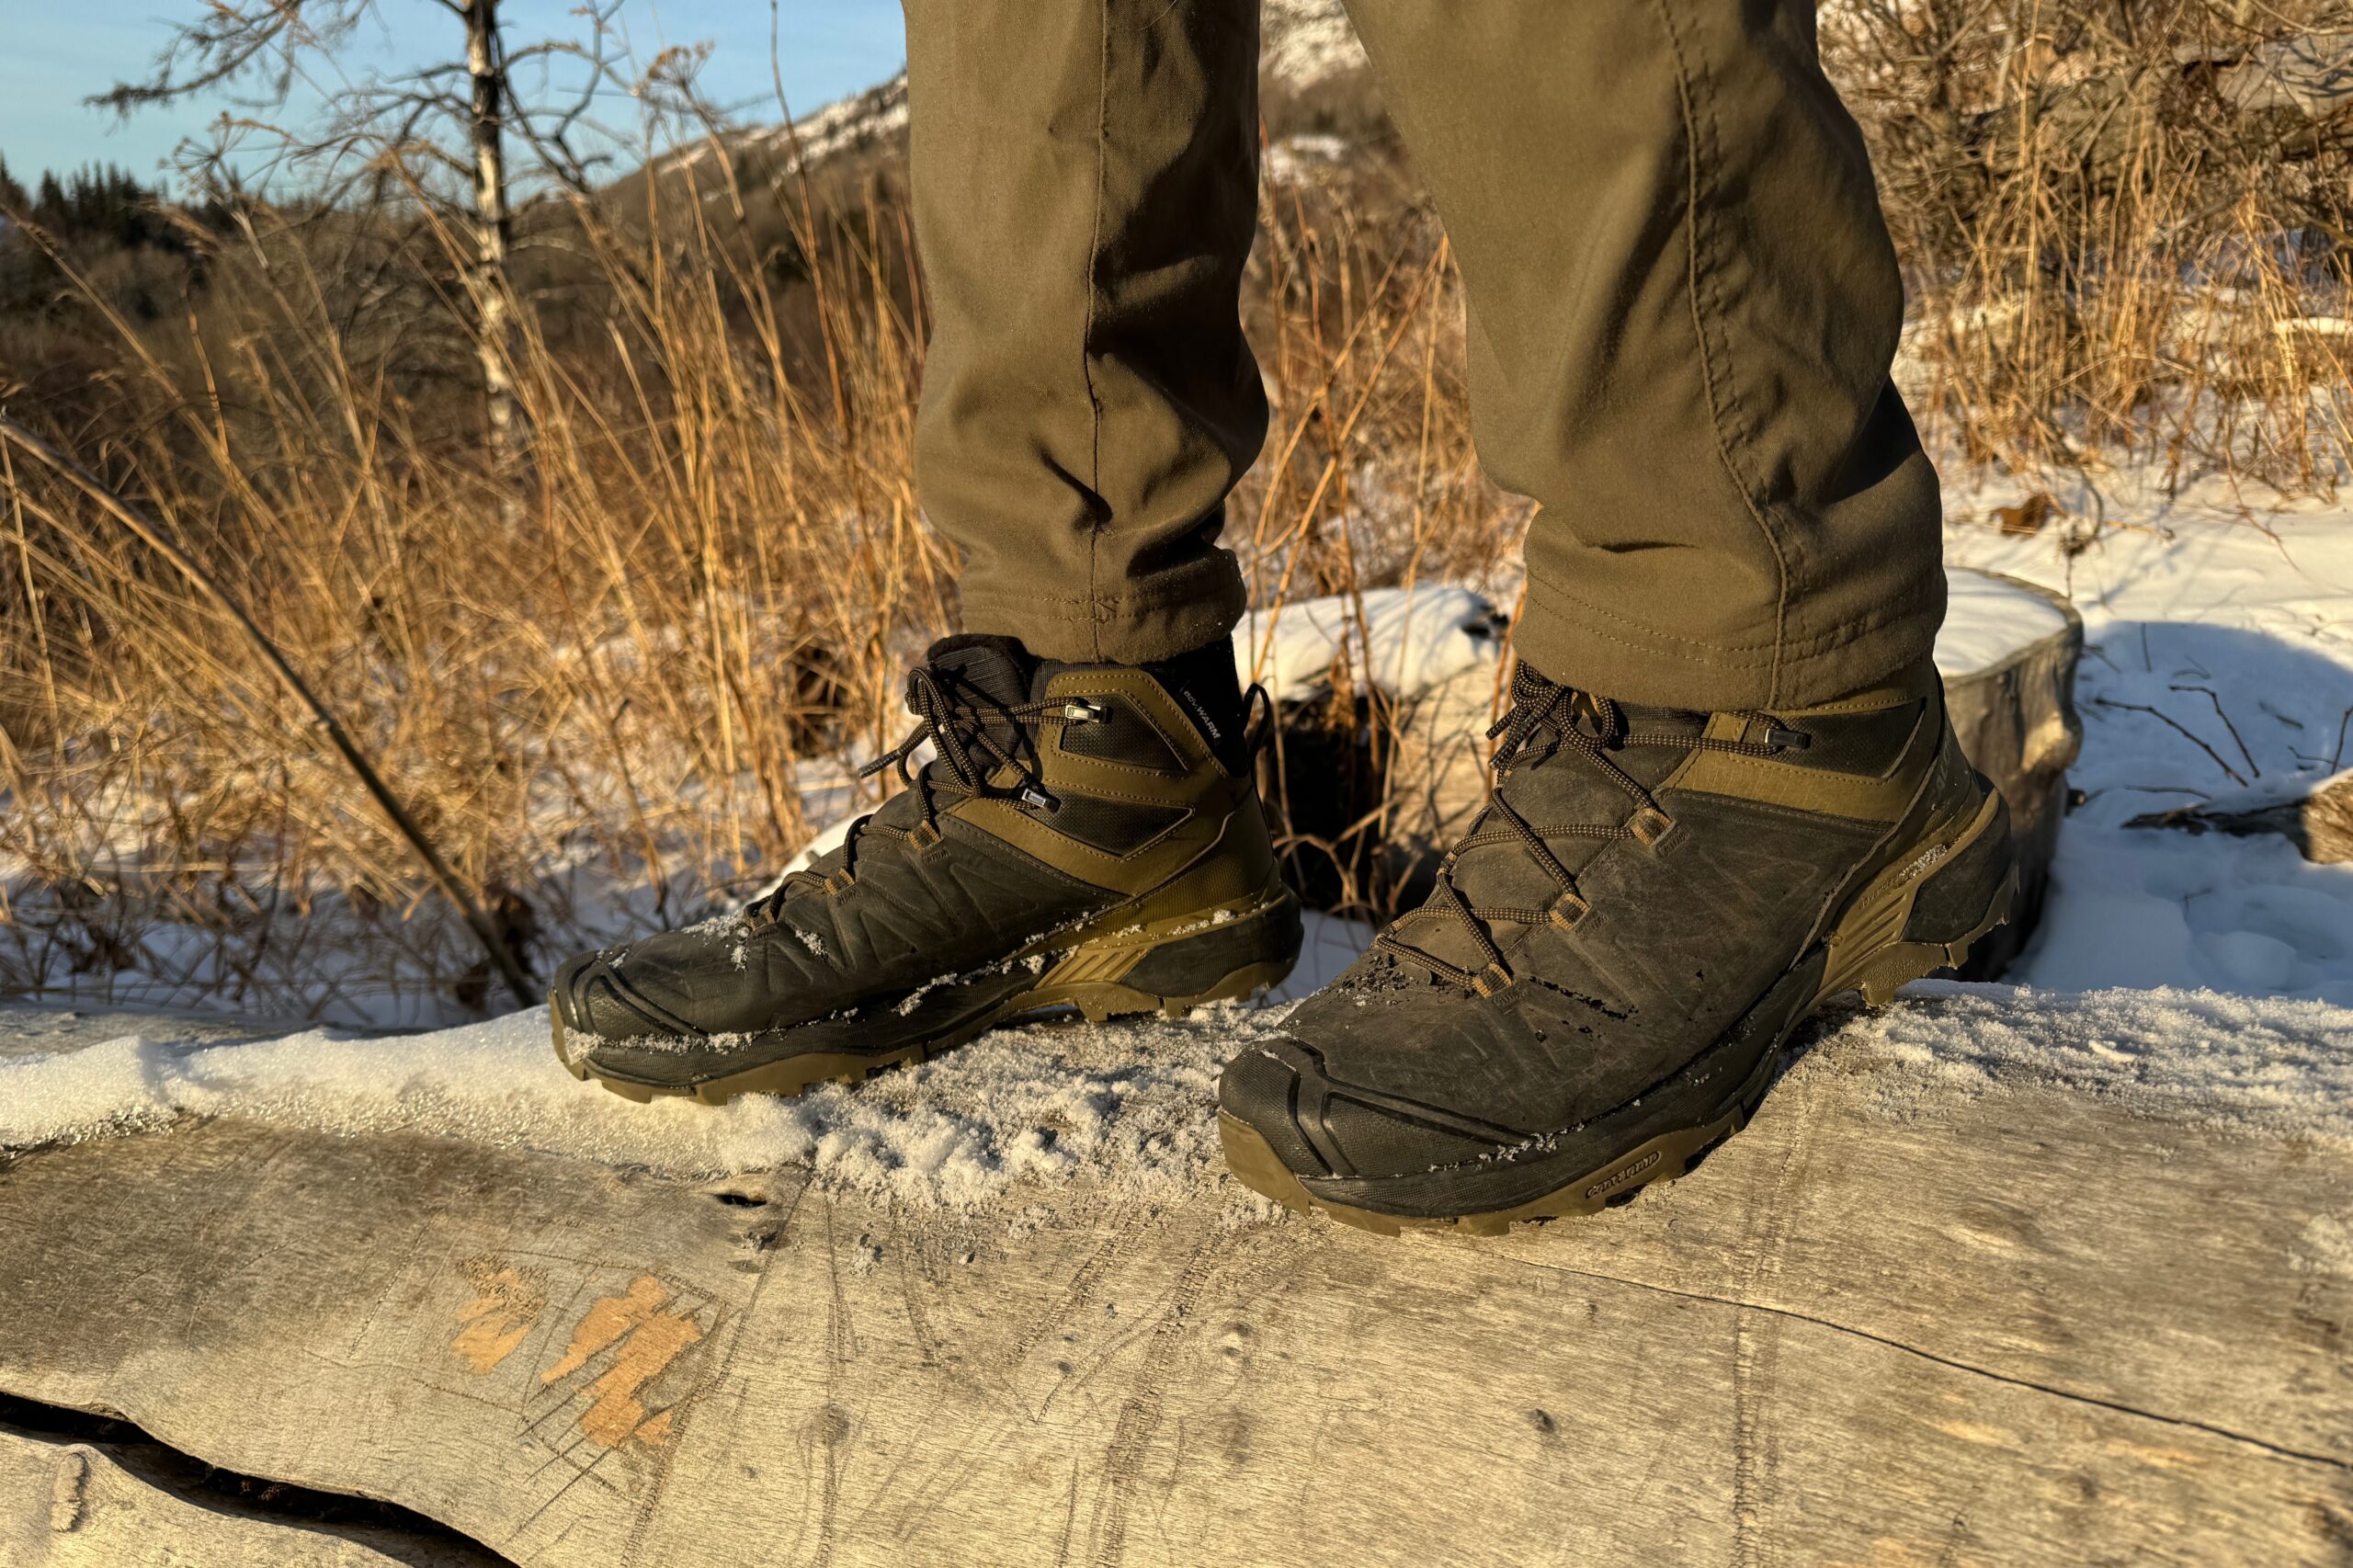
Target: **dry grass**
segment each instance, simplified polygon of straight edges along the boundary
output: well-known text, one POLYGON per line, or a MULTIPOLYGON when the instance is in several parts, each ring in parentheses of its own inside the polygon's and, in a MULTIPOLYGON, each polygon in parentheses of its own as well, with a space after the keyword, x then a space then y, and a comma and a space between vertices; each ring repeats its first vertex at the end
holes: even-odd
MULTIPOLYGON (((919 521, 907 474, 924 316, 895 185, 886 169, 835 206, 785 265, 752 248, 731 213, 578 212, 564 229, 569 308, 534 312, 512 356, 535 441, 524 472, 490 473, 446 392, 415 368, 417 327, 351 309, 354 242, 338 225, 265 212, 219 247, 200 310, 144 327, 107 312, 103 288, 77 279, 83 307, 114 334, 119 360, 55 437, 226 583, 358 735, 434 842, 537 964, 624 925, 681 920, 758 881, 809 835, 803 796, 847 804, 842 760, 895 739, 904 665, 957 616, 953 556, 919 521)), ((51 986, 105 995, 118 975, 139 994, 373 1017, 434 1017, 499 999, 464 931, 443 915, 410 855, 216 608, 139 550, 87 499, 15 456, 0 472, 1 604, 26 633, 0 650, 0 992, 51 986)), ((1340 202, 1307 197, 1272 210, 1256 312, 1279 403, 1276 459, 1235 499, 1233 529, 1262 602, 1491 566, 1503 551, 1505 503, 1477 478, 1462 427, 1452 275, 1427 223, 1373 235, 1340 202), (1366 524, 1401 507, 1402 533, 1366 524)), ((415 278, 454 269, 429 253, 404 258, 415 278)))
POLYGON ((2346 335, 2348 281, 2353 281, 2353 99, 2340 96, 2320 119, 2284 103, 2278 41, 2353 26, 2331 0, 2234 7, 2181 0, 2132 0, 2099 6, 2041 0, 1843 0, 1823 15, 1823 50, 1866 131, 1910 287, 1915 325, 1902 371, 1934 445, 1971 461, 2026 470, 2122 461, 2156 462, 2170 483, 2218 470, 2293 490, 2332 491, 2347 472, 2353 337, 2346 335))
MULTIPOLYGON (((13 404, 221 575, 359 737, 438 847, 540 972, 570 948, 743 894, 855 795, 841 764, 895 737, 903 665, 956 615, 955 561, 918 518, 907 462, 926 318, 895 173, 885 159, 779 246, 752 238, 800 193, 747 191, 705 205, 642 181, 636 210, 579 210, 545 227, 512 365, 535 440, 519 472, 492 472, 476 439, 452 237, 424 224, 396 244, 363 214, 256 210, 209 236, 210 282, 186 312, 140 323, 108 312, 106 280, 84 277, 73 384, 13 404)), ((2094 156, 2068 153, 2066 115, 2002 118, 2087 70, 2146 66, 2175 37, 2054 30, 2023 0, 1948 14, 1908 4, 1837 11, 1824 28, 1873 142, 1921 312, 1905 373, 1940 449, 2027 469, 2116 451, 2325 490, 2346 470, 2345 339, 2310 318, 2344 315, 2347 153, 2249 159, 2172 97, 2094 156)), ((502 1002, 486 966, 373 807, 219 612, 53 475, 0 462, 0 994, 46 988, 378 1018, 438 1019, 502 1002)), ((1464 422, 1459 285, 1436 224, 1394 164, 1380 156, 1269 191, 1246 312, 1278 406, 1267 459, 1231 504, 1229 530, 1261 604, 1427 579, 1509 585, 1525 508, 1479 477, 1464 422)), ((1376 691, 1341 669, 1331 699, 1287 733, 1279 770, 1312 764, 1319 806, 1291 822, 1295 872, 1330 904, 1381 914, 1396 893, 1374 847, 1392 721, 1376 691)))

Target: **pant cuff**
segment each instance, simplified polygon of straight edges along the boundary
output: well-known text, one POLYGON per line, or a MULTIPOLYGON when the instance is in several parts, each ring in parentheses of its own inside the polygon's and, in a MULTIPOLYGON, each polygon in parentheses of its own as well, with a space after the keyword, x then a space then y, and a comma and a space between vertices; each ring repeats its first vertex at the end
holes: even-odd
POLYGON ((1176 657, 1229 636, 1243 616, 1247 595, 1236 561, 1230 551, 1219 550, 1211 555, 1155 574, 1117 597, 1070 597, 969 581, 961 588, 964 630, 1017 637, 1032 654, 1055 661, 1141 664, 1176 657))
POLYGON ((1828 703, 1873 687, 1932 651, 1944 609, 1943 579, 1939 571, 1918 595, 1873 617, 1858 617, 1825 634, 1745 645, 1714 645, 1603 619, 1574 597, 1530 576, 1513 639, 1516 653, 1551 679, 1629 703, 1703 711, 1805 708, 1828 703))

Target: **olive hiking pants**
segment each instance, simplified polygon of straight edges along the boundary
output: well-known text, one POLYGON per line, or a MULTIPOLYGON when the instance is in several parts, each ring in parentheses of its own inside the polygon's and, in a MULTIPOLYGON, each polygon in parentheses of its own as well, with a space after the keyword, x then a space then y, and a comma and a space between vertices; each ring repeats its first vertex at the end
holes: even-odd
MULTIPOLYGON (((1818 66, 1812 0, 1348 0, 1388 108, 1445 222, 1468 293, 1472 426, 1482 461, 1500 484, 1537 499, 1517 649, 1547 676, 1631 702, 1707 710, 1816 705, 1873 684, 1927 651, 1943 612, 1938 483, 1889 375, 1903 311, 1901 283, 1859 131, 1818 66)), ((916 437, 917 485, 929 517, 963 550, 966 627, 1014 635, 1048 658, 1144 662, 1202 646, 1232 630, 1245 604, 1236 562, 1216 544, 1225 494, 1260 451, 1268 415, 1236 306, 1256 210, 1257 0, 906 0, 915 224, 934 322, 916 437)))

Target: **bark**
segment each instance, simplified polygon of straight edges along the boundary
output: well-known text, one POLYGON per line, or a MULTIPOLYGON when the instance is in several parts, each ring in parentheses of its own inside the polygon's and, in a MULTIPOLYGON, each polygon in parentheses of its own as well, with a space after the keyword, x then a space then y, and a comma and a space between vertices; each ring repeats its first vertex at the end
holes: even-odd
POLYGON ((498 31, 498 0, 466 0, 467 65, 472 84, 471 142, 474 203, 474 254, 468 284, 477 315, 477 346, 483 379, 490 444, 501 472, 508 470, 521 445, 521 422, 509 361, 514 313, 506 263, 512 233, 503 132, 507 90, 498 31))
POLYGON ((2188 807, 2135 817, 2128 825, 2137 827, 2177 827, 2194 833, 2215 831, 2241 837, 2270 833, 2286 836, 2307 860, 2318 863, 2353 862, 2353 772, 2347 772, 2324 782, 2301 798, 2243 810, 2188 807))

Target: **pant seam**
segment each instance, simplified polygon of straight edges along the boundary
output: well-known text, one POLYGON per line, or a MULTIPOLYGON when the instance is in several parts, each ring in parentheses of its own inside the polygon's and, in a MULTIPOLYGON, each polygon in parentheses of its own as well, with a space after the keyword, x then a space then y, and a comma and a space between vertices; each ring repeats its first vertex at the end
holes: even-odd
POLYGON ((1731 373, 1729 340, 1711 342, 1711 323, 1721 328, 1722 311, 1716 268, 1703 258, 1702 226, 1706 212, 1707 178, 1719 167, 1722 155, 1721 136, 1712 99, 1704 96, 1705 80, 1689 63, 1669 0, 1654 0, 1672 59, 1687 142, 1688 293, 1711 426, 1720 460, 1755 526, 1772 552, 1777 571, 1773 669, 1768 683, 1768 701, 1777 699, 1781 682, 1780 655, 1786 631, 1790 574, 1788 557, 1736 456, 1727 417, 1738 414, 1740 394, 1731 373))
MULTIPOLYGON (((1081 372, 1090 409, 1090 502, 1095 512, 1088 536, 1087 603, 1099 603, 1101 535, 1103 531, 1101 460, 1103 404, 1092 373, 1092 348, 1095 338, 1100 265, 1107 198, 1109 84, 1112 21, 1110 0, 1099 0, 1098 92, 1095 208, 1084 280, 1086 306, 1080 347, 1081 372)), ((1095 654, 1102 656, 1102 640, 1099 629, 1095 635, 1095 654)))

